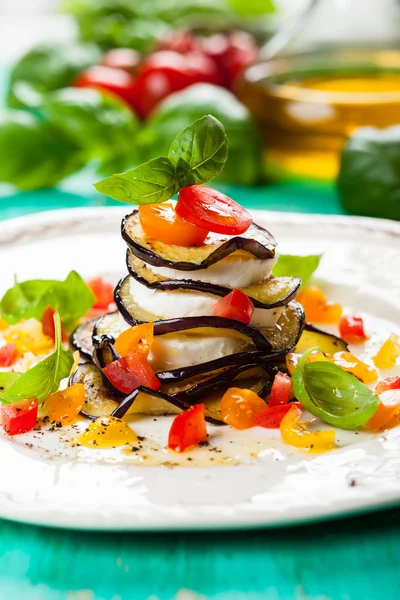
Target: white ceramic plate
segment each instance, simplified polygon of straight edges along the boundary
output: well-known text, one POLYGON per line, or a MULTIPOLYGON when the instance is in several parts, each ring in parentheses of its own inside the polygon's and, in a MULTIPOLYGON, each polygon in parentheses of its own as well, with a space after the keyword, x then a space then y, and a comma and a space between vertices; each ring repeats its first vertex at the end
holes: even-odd
MULTIPOLYGON (((278 432, 258 428, 244 432, 231 431, 227 428, 210 428, 210 448, 201 448, 177 458, 164 449, 170 418, 139 417, 131 425, 137 433, 148 438, 142 443, 148 451, 148 460, 138 464, 138 456, 119 449, 97 450, 74 448, 65 440, 75 434, 70 430, 35 432, 11 438, 0 434, 0 516, 31 523, 55 526, 104 530, 149 530, 214 529, 287 525, 356 512, 397 503, 400 499, 400 427, 379 436, 339 431, 337 437, 340 448, 328 454, 309 456, 282 444, 278 432)), ((355 218, 258 212, 256 220, 270 229, 278 239, 280 251, 298 254, 326 251, 316 278, 332 299, 357 309, 365 315, 371 338, 365 351, 371 353, 391 332, 400 331, 400 225, 394 222, 355 218)), ((15 273, 20 281, 29 278, 61 278, 75 268, 85 277, 108 275, 115 280, 124 273, 124 244, 119 236, 120 220, 127 208, 58 210, 0 224, 1 293, 11 285, 15 273)))

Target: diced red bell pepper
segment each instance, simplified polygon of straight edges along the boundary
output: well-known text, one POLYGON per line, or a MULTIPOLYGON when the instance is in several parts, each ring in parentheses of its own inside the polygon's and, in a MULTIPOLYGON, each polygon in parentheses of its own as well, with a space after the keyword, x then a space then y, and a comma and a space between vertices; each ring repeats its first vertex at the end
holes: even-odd
POLYGON ((380 394, 386 391, 391 390, 400 389, 400 376, 392 376, 394 377, 389 377, 379 382, 376 387, 375 392, 376 394, 380 394))
POLYGON ((177 452, 181 452, 188 448, 197 444, 207 439, 207 433, 205 417, 205 409, 204 404, 198 404, 183 412, 176 417, 173 422, 169 433, 168 444, 169 448, 177 452))
POLYGON ((110 283, 104 281, 102 277, 98 277, 87 281, 87 284, 93 293, 95 297, 95 302, 92 308, 97 309, 103 309, 107 310, 114 300, 114 286, 110 283))
POLYGON ((13 365, 20 358, 20 354, 17 349, 16 343, 9 343, 4 346, 0 348, 0 367, 9 367, 13 365))
POLYGON ((340 335, 346 342, 351 343, 361 343, 365 342, 368 338, 366 334, 364 329, 364 325, 362 317, 352 314, 346 314, 341 317, 339 324, 339 329, 340 335))
POLYGON ((141 385, 155 390, 160 387, 160 382, 154 373, 146 357, 141 352, 131 352, 128 355, 110 363, 103 369, 103 371, 111 384, 124 394, 129 394, 141 385))
POLYGON ((257 415, 254 420, 254 424, 266 428, 279 428, 282 421, 285 416, 290 410, 294 406, 301 410, 302 406, 301 403, 296 402, 292 402, 292 403, 276 405, 270 407, 265 410, 257 415))
MULTIPOLYGON (((43 313, 42 318, 42 325, 43 335, 50 337, 55 342, 55 332, 54 315, 56 311, 50 306, 47 306, 43 313)), ((63 342, 67 342, 69 338, 68 334, 61 327, 62 339, 63 342)))
POLYGON ((38 403, 37 398, 16 403, 4 405, 0 407, 0 424, 8 435, 13 435, 26 432, 32 430, 36 423, 38 412, 38 403))
POLYGON ((249 324, 251 320, 254 310, 254 306, 250 299, 241 291, 235 288, 233 291, 216 302, 212 308, 212 315, 233 319, 244 323, 249 324))
POLYGON ((271 390, 268 400, 268 406, 271 407, 279 405, 284 405, 288 403, 291 398, 292 390, 292 381, 290 376, 279 371, 275 376, 271 390))

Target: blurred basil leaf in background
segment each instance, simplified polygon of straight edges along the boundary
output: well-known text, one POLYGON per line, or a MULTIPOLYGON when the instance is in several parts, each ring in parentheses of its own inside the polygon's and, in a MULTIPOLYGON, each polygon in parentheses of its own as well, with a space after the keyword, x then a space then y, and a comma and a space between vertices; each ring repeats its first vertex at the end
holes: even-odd
POLYGON ((62 179, 83 167, 86 162, 86 157, 79 144, 56 125, 41 121, 31 114, 21 111, 3 112, 0 118, 0 148, 5 149, 2 153, 0 164, 0 182, 6 182, 25 190, 32 190, 54 186, 62 179))
POLYGON ((101 55, 101 51, 95 44, 81 43, 75 41, 68 44, 50 43, 38 45, 26 53, 13 67, 11 71, 7 99, 7 104, 12 108, 33 107, 38 106, 42 101, 42 94, 70 85, 78 73, 98 61, 101 55))
POLYGON ((212 115, 224 125, 228 141, 228 159, 222 172, 216 179, 234 184, 251 185, 257 183, 261 177, 262 164, 261 141, 257 130, 248 111, 230 91, 210 84, 196 84, 182 91, 171 95, 158 106, 144 125, 138 136, 138 151, 141 161, 149 160, 155 156, 168 154, 170 140, 175 138, 180 132, 197 120, 208 114, 212 115))
POLYGON ((137 162, 135 158, 136 137, 139 125, 138 120, 131 108, 118 98, 110 94, 93 89, 66 88, 50 94, 45 98, 44 105, 45 117, 75 139, 76 143, 82 147, 87 154, 87 159, 97 159, 100 163, 100 172, 107 174, 125 170, 137 162))
POLYGON ((229 0, 229 3, 234 10, 239 15, 246 17, 250 17, 261 16, 275 11, 275 4, 273 0, 229 0))
POLYGON ((342 152, 339 173, 337 182, 340 199, 344 208, 354 214, 400 220, 400 124, 386 129, 378 129, 367 127, 357 130, 348 141, 342 152))

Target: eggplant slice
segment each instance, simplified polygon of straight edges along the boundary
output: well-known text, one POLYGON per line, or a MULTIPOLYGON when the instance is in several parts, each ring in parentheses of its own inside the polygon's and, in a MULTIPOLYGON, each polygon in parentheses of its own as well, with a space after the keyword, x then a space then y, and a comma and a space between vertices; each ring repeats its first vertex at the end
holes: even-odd
POLYGON ((292 301, 283 308, 280 318, 274 328, 259 330, 252 326, 233 320, 215 316, 187 317, 164 320, 160 320, 157 316, 142 309, 136 304, 130 292, 130 277, 128 276, 120 281, 115 290, 115 300, 121 314, 128 324, 132 326, 145 322, 155 322, 154 335, 163 335, 184 332, 206 336, 217 335, 222 336, 227 335, 245 339, 253 343, 256 349, 272 354, 288 352, 296 346, 304 327, 305 319, 303 308, 296 302, 292 301))
POLYGON ((260 259, 267 259, 274 258, 275 254, 276 242, 273 235, 263 228, 253 223, 243 235, 231 236, 209 233, 203 245, 188 247, 166 244, 155 239, 147 237, 140 224, 139 213, 136 209, 132 214, 128 215, 123 219, 121 232, 123 238, 135 256, 153 266, 174 268, 178 270, 189 271, 204 269, 237 251, 244 251, 260 259))
POLYGON ((93 353, 94 349, 92 340, 93 332, 95 325, 98 320, 97 318, 88 321, 82 324, 75 329, 70 338, 70 344, 73 349, 79 351, 81 356, 85 360, 92 360, 93 353))
POLYGON ((323 331, 306 322, 304 330, 295 349, 296 352, 301 353, 315 346, 320 348, 324 354, 333 354, 337 352, 345 351, 349 350, 347 343, 341 338, 332 334, 323 331))
MULTIPOLYGON (((177 290, 182 290, 197 291, 221 297, 225 296, 232 291, 232 288, 222 286, 189 279, 175 280, 171 280, 154 273, 147 267, 146 263, 138 258, 128 249, 126 259, 128 270, 131 276, 140 283, 151 289, 168 291, 177 290)), ((246 294, 257 308, 271 309, 286 305, 295 297, 301 285, 300 278, 284 277, 273 278, 273 277, 260 283, 241 288, 241 291, 246 294)))

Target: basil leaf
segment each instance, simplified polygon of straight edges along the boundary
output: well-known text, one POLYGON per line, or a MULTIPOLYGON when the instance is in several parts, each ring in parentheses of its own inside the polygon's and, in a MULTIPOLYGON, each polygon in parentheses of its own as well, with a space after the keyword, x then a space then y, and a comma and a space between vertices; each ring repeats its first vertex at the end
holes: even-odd
POLYGON ((20 283, 16 282, 14 286, 7 291, 0 302, 0 310, 2 318, 11 325, 17 323, 23 319, 35 318, 40 320, 46 307, 50 306, 60 313, 63 323, 68 325, 83 315, 93 306, 94 300, 93 294, 79 274, 73 270, 63 282, 54 280, 30 280, 20 283))
POLYGON ((63 348, 61 337, 61 323, 59 314, 55 313, 54 317, 55 329, 55 351, 49 356, 20 376, 0 398, 1 403, 11 403, 30 399, 37 398, 38 402, 42 402, 50 395, 59 389, 60 384, 62 380, 69 376, 74 360, 72 350, 63 348))
POLYGON ((7 391, 23 374, 15 371, 10 371, 12 372, 0 372, 0 397, 1 399, 1 394, 7 391))
POLYGON ((349 140, 343 150, 341 157, 340 169, 337 182, 340 199, 345 209, 351 213, 374 217, 382 217, 396 220, 400 220, 400 125, 382 130, 367 127, 357 130, 349 140))
POLYGON ((196 184, 206 183, 218 175, 222 170, 227 159, 228 153, 227 137, 223 126, 214 116, 207 115, 196 121, 179 134, 171 144, 168 156, 171 162, 176 166, 180 159, 184 160, 191 168, 191 174, 196 184))
POLYGON ((11 72, 7 101, 9 106, 16 108, 37 106, 41 104, 43 94, 70 85, 78 73, 90 66, 97 63, 101 55, 100 49, 92 43, 79 43, 75 41, 67 44, 51 43, 41 44, 28 51, 14 66, 11 72))
POLYGON ((160 203, 168 200, 178 192, 179 188, 175 174, 175 168, 168 158, 160 157, 152 160, 124 173, 113 175, 93 185, 98 191, 116 200, 133 204, 147 204, 160 203))
POLYGON ((306 287, 311 277, 319 265, 322 255, 323 254, 317 255, 302 256, 288 255, 280 255, 276 264, 273 269, 273 275, 276 277, 285 276, 300 277, 302 280, 302 288, 306 287))
POLYGON ((135 138, 139 125, 138 120, 131 109, 118 98, 94 89, 65 88, 46 96, 44 103, 44 109, 46 118, 69 134, 80 145, 85 149, 88 160, 95 159, 100 161, 102 170, 106 169, 107 174, 124 170, 135 163, 135 138), (109 171, 111 164, 113 170, 109 171))
POLYGON ((55 125, 41 121, 30 114, 20 111, 11 111, 0 116, 0 148, 8 150, 2 152, 0 164, 0 182, 6 182, 25 190, 32 190, 54 186, 65 177, 82 168, 87 160, 80 145, 61 129, 55 125))
POLYGON ((247 0, 244 3, 243 0, 229 0, 229 3, 238 15, 245 17, 253 17, 266 15, 266 14, 275 12, 276 8, 273 0, 247 0))
POLYGON ((365 424, 375 413, 379 403, 379 398, 365 385, 352 375, 344 371, 333 363, 322 361, 307 363, 301 360, 292 377, 293 390, 296 397, 310 413, 331 425, 344 429, 355 429, 365 424))

